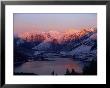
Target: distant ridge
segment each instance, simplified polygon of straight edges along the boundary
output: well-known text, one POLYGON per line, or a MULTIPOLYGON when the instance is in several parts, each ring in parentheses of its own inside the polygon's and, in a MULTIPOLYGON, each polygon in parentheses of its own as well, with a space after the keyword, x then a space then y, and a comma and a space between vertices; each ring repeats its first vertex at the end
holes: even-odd
POLYGON ((97 31, 96 28, 92 28, 88 29, 84 29, 78 30, 74 29, 70 29, 66 31, 62 32, 55 31, 43 32, 39 33, 35 32, 35 33, 26 32, 18 35, 18 37, 24 40, 29 41, 42 41, 51 42, 55 39, 57 42, 58 40, 58 43, 70 40, 77 39, 85 35, 86 34, 90 33, 91 32, 96 32, 97 31))

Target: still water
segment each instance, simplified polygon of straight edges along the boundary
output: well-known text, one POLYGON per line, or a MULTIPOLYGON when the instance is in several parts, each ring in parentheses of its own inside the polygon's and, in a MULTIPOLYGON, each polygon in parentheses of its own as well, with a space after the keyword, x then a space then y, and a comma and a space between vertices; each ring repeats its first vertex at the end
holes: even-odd
POLYGON ((35 61, 27 62, 18 67, 15 68, 14 71, 17 72, 32 73, 38 74, 41 75, 49 75, 54 71, 55 74, 60 75, 64 75, 65 74, 67 69, 71 72, 71 71, 73 68, 76 72, 81 73, 82 73, 83 66, 80 61, 74 61, 73 59, 69 58, 47 58, 45 59, 52 60, 54 61, 35 61))

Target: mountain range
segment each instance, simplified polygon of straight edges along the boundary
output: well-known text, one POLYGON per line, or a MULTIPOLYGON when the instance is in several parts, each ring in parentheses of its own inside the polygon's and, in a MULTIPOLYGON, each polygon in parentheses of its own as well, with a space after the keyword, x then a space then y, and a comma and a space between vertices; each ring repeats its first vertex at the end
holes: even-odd
POLYGON ((15 37, 14 38, 14 48, 15 58, 17 57, 21 58, 23 56, 23 58, 34 58, 39 56, 40 55, 44 57, 53 57, 57 56, 64 57, 70 57, 78 59, 84 59, 88 60, 88 58, 96 58, 97 50, 97 32, 96 28, 91 28, 89 29, 76 30, 72 29, 64 32, 53 31, 37 33, 29 33, 27 32, 19 35, 15 37), (21 57, 19 57, 20 55, 21 57))

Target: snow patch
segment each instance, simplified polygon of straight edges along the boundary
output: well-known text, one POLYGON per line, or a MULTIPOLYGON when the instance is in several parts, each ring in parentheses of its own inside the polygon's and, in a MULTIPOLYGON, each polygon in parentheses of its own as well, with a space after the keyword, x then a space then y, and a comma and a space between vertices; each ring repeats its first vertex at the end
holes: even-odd
POLYGON ((25 42, 21 39, 19 39, 16 43, 18 46, 23 43, 25 42))
POLYGON ((32 48, 32 49, 39 50, 47 50, 51 47, 51 43, 47 42, 43 42, 38 45, 32 48))
POLYGON ((97 33, 95 33, 89 37, 91 38, 89 39, 96 40, 97 38, 97 33))
POLYGON ((77 48, 69 52, 71 55, 82 53, 86 52, 90 52, 91 46, 83 45, 82 45, 77 48))

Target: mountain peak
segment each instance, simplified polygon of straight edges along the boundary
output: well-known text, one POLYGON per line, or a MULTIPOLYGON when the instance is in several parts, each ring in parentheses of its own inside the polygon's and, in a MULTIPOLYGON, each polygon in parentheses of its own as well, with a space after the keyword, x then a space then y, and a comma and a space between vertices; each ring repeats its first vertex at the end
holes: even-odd
POLYGON ((19 37, 25 40, 30 41, 49 41, 49 42, 54 40, 55 38, 60 44, 60 42, 65 41, 71 40, 74 39, 79 38, 84 35, 90 32, 93 32, 97 30, 93 28, 89 28, 91 29, 79 29, 81 30, 75 29, 69 29, 63 32, 55 31, 52 30, 48 32, 44 32, 38 33, 37 32, 33 33, 28 32, 22 33, 22 34, 17 37, 19 37))

